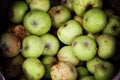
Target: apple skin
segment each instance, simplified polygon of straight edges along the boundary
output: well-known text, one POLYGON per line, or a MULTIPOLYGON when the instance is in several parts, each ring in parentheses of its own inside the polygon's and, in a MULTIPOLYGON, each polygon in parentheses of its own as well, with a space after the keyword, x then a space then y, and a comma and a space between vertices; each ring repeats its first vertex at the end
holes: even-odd
POLYGON ((49 33, 45 33, 47 34, 40 35, 42 36, 40 37, 43 42, 45 46, 44 50, 42 54, 42 55, 46 55, 55 56, 57 53, 60 47, 60 43, 57 37, 49 33))
POLYGON ((48 13, 40 10, 30 10, 25 16, 23 22, 23 24, 26 30, 32 34, 40 36, 41 35, 46 33, 50 30, 51 26, 51 21, 50 17, 48 13))
POLYGON ((105 61, 99 64, 98 65, 95 70, 94 76, 96 80, 111 80, 114 74, 114 68, 113 64, 107 61, 105 61))
POLYGON ((49 16, 50 15, 52 22, 52 26, 56 28, 58 28, 63 24, 69 20, 71 19, 71 13, 68 8, 67 8, 62 5, 58 5, 51 7, 48 12, 49 16))
POLYGON ((101 8, 103 3, 102 0, 73 0, 73 7, 74 11, 76 14, 77 15, 83 17, 85 13, 90 9, 88 8, 101 8))
POLYGON ((75 38, 83 33, 83 31, 82 26, 76 21, 74 20, 70 20, 68 21, 58 28, 57 33, 57 35, 60 41, 63 43, 67 45, 71 45, 72 42, 75 38), (74 26, 74 27, 73 28, 73 26, 74 26))
POLYGON ((98 64, 102 63, 103 60, 97 56, 96 55, 93 59, 86 62, 86 66, 89 72, 93 74, 94 74, 96 67, 98 64))
POLYGON ((89 76, 86 76, 78 80, 97 80, 93 77, 95 76, 87 75, 89 76))
POLYGON ((10 19, 13 23, 18 24, 22 22, 24 17, 28 10, 28 8, 27 4, 23 1, 15 1, 10 8, 10 10, 8 14, 10 19))
POLYGON ((97 46, 95 40, 90 37, 85 35, 82 35, 77 37, 73 40, 72 45, 72 49, 74 53, 78 58, 79 60, 84 61, 88 61, 95 57, 95 56, 97 52, 97 46))
POLYGON ((22 55, 26 58, 33 57, 40 57, 42 54, 44 49, 44 45, 41 39, 40 38, 40 37, 34 35, 30 35, 26 37, 25 37, 22 42, 22 53, 21 51, 22 55))
POLYGON ((106 26, 107 22, 107 18, 105 14, 101 9, 97 8, 93 8, 93 9, 88 10, 85 14, 83 18, 83 26, 86 31, 90 33, 97 33, 103 30, 106 26))
POLYGON ((64 46, 62 47, 61 47, 57 54, 57 57, 58 61, 64 61, 69 62, 74 66, 75 66, 79 65, 80 61, 79 60, 74 54, 72 50, 71 46, 64 46))
POLYGON ((113 35, 105 34, 100 34, 102 35, 98 36, 96 40, 99 47, 98 50, 98 56, 103 59, 108 59, 112 57, 115 53, 116 49, 116 41, 115 37, 111 36, 113 35))
POLYGON ((39 59, 37 58, 28 58, 23 62, 22 67, 22 69, 24 74, 28 80, 39 80, 43 77, 45 73, 45 69, 43 65, 39 59))
POLYGON ((51 74, 51 76, 52 80, 76 80, 77 78, 77 71, 75 67, 76 66, 74 66, 70 63, 69 62, 59 61, 58 63, 52 66, 50 74, 51 74))
POLYGON ((41 10, 47 12, 49 10, 50 6, 50 0, 25 0, 26 2, 29 6, 31 10, 36 9, 41 10))

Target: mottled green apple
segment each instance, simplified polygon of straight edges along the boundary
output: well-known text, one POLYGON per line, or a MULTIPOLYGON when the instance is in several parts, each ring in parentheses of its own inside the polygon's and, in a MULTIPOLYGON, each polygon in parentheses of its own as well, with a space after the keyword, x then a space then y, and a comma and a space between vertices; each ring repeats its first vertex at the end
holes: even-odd
POLYGON ((50 17, 47 12, 46 12, 39 10, 30 10, 25 16, 23 22, 23 24, 26 30, 30 32, 30 33, 35 35, 39 35, 39 36, 46 33, 50 30, 51 26, 51 21, 50 17))
POLYGON ((85 14, 83 18, 83 26, 86 31, 90 33, 97 33, 103 30, 106 26, 107 22, 107 18, 105 14, 101 9, 97 8, 93 8, 93 9, 88 10, 85 14))
POLYGON ((34 35, 30 35, 26 37, 25 37, 22 42, 22 54, 25 58, 34 57, 40 57, 42 54, 44 49, 44 45, 41 39, 40 38, 40 37, 34 35))
POLYGON ((78 58, 79 59, 82 61, 88 61, 94 58, 97 52, 97 47, 96 43, 94 39, 88 36, 82 35, 77 37, 73 40, 72 45, 72 49, 74 52, 74 53, 78 58))

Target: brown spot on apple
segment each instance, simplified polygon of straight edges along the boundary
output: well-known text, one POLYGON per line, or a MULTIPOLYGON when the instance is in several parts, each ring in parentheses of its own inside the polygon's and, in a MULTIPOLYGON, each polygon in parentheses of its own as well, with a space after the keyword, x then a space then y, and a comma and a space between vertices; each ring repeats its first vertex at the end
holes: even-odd
POLYGON ((77 42, 78 41, 74 41, 72 44, 72 47, 76 46, 77 42))

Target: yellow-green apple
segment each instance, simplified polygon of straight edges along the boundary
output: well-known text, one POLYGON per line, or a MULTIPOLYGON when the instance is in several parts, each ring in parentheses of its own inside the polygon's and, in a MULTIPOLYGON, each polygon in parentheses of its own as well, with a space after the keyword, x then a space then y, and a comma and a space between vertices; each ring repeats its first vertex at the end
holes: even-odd
POLYGON ((76 21, 71 19, 71 20, 68 21, 58 28, 57 33, 57 35, 60 41, 65 44, 68 45, 70 45, 75 38, 83 33, 83 30, 81 25, 76 21))
POLYGON ((51 21, 50 17, 48 13, 40 10, 30 10, 25 16, 23 22, 23 24, 26 30, 32 34, 40 36, 41 35, 46 33, 50 30, 51 26, 51 21))
POLYGON ((73 41, 71 47, 72 45, 72 49, 74 53, 78 58, 79 60, 84 61, 88 61, 94 58, 97 52, 97 46, 96 41, 92 38, 88 36, 84 35, 83 35, 76 37, 73 41))
POLYGON ((86 76, 80 79, 81 80, 97 80, 93 77, 95 76, 89 75, 87 76, 86 76))

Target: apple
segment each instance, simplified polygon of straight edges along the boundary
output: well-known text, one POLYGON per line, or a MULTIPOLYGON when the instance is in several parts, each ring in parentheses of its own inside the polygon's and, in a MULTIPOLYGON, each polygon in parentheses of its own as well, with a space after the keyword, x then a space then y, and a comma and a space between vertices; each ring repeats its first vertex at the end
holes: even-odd
POLYGON ((46 33, 50 30, 51 26, 51 21, 50 17, 48 13, 40 10, 30 10, 25 16, 23 21, 23 25, 27 31, 31 33, 32 34, 40 36, 41 35, 46 33))
POLYGON ((102 0, 73 0, 73 7, 74 11, 76 14, 77 15, 83 17, 86 12, 90 9, 95 8, 102 8, 103 2, 102 0))
POLYGON ((113 64, 107 61, 105 61, 99 64, 98 65, 95 70, 94 75, 95 79, 98 80, 111 80, 114 74, 114 68, 113 64))
POLYGON ((71 20, 68 21, 58 28, 57 33, 58 39, 63 43, 67 45, 71 45, 72 42, 77 36, 82 35, 83 31, 82 26, 76 21, 71 19, 71 20))
POLYGON ((90 74, 87 68, 83 66, 77 66, 76 68, 77 70, 79 80, 80 79, 86 76, 90 75, 90 74))
POLYGON ((105 28, 104 28, 102 32, 108 34, 112 35, 116 37, 118 37, 120 33, 120 25, 119 20, 120 18, 118 16, 112 15, 114 16, 110 16, 108 19, 109 22, 107 24, 105 28))
POLYGON ((25 37, 22 42, 22 52, 21 50, 22 55, 26 58, 33 57, 40 57, 42 54, 44 50, 44 46, 43 42, 40 38, 39 36, 32 35, 28 35, 30 36, 25 37))
POLYGON ((41 35, 41 37, 40 37, 43 42, 45 46, 44 50, 42 54, 42 55, 46 55, 55 56, 57 53, 60 47, 60 44, 58 38, 52 34, 48 33, 41 35))
POLYGON ((43 78, 49 80, 47 79, 51 79, 50 70, 53 65, 57 63, 57 59, 55 57, 51 56, 44 56, 41 60, 41 61, 45 68, 45 73, 43 77, 43 78))
POLYGON ((36 9, 41 10, 47 12, 49 10, 50 6, 50 0, 25 0, 28 5, 29 5, 30 9, 31 10, 35 10, 36 9))
POLYGON ((107 23, 107 19, 106 14, 103 12, 104 11, 98 8, 94 8, 89 10, 88 10, 85 14, 83 18, 83 26, 86 31, 90 33, 97 33, 101 31, 105 28, 107 23))
POLYGON ((14 1, 14 3, 12 3, 12 4, 8 13, 8 14, 10 21, 16 24, 22 23, 24 17, 28 10, 28 8, 27 4, 23 1, 14 1))
POLYGON ((80 79, 81 80, 97 80, 93 77, 95 76, 89 75, 87 76, 86 76, 80 79))
POLYGON ((96 38, 98 39, 96 40, 99 47, 98 48, 98 56, 103 59, 108 59, 112 57, 115 53, 116 49, 116 40, 114 36, 107 34, 102 34, 96 38))
POLYGON ((58 28, 63 24, 69 20, 71 19, 71 13, 68 8, 65 7, 61 5, 58 5, 51 7, 48 12, 48 14, 49 14, 51 18, 52 24, 53 27, 58 28))
POLYGON ((79 60, 84 61, 88 61, 94 58, 97 52, 97 46, 96 41, 92 38, 88 36, 84 35, 83 35, 76 37, 73 41, 71 47, 72 45, 72 49, 74 53, 78 58, 79 60))
POLYGON ((43 65, 39 59, 37 58, 28 58, 23 62, 22 67, 22 69, 24 74, 28 80, 39 80, 43 77, 45 73, 45 69, 43 65))
POLYGON ((15 34, 8 32, 6 32, 2 34, 0 41, 0 46, 2 53, 1 51, 1 56, 8 58, 10 58, 14 57, 19 54, 21 46, 21 42, 19 38, 14 35, 15 34))
POLYGON ((96 68, 98 64, 102 63, 103 60, 97 56, 94 57, 94 58, 86 62, 86 66, 89 72, 93 74, 94 74, 96 68))
POLYGON ((73 50, 72 52, 72 47, 70 46, 64 46, 62 47, 61 47, 57 54, 57 57, 58 61, 64 61, 69 62, 74 66, 80 65, 79 64, 80 62, 78 58, 75 56, 73 50))
POLYGON ((50 72, 52 80, 76 80, 77 78, 77 71, 75 67, 76 66, 74 66, 68 62, 65 62, 61 61, 51 67, 51 72, 50 72))

